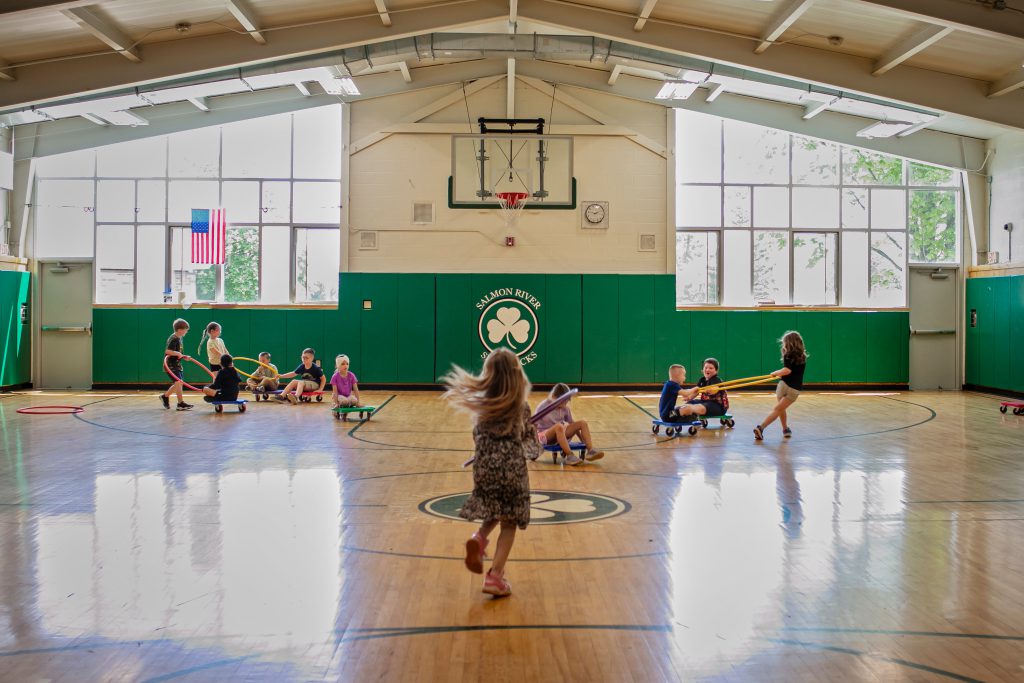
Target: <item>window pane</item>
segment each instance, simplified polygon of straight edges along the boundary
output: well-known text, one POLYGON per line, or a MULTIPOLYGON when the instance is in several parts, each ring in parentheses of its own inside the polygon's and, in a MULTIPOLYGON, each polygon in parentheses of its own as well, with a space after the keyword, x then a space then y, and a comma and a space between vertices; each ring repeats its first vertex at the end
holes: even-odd
POLYGON ((869 256, 868 243, 869 235, 865 232, 849 232, 842 235, 842 306, 854 308, 869 306, 869 256))
POLYGON ((220 128, 210 127, 169 135, 169 176, 174 177, 217 177, 219 173, 220 141, 220 128))
POLYGON ((35 220, 35 257, 92 257, 94 253, 93 246, 94 214, 93 209, 95 180, 38 180, 34 210, 35 220))
POLYGON ((785 132, 736 121, 724 121, 725 169, 725 183, 753 183, 785 184, 789 182, 789 135, 785 132))
POLYGON ((96 235, 96 265, 97 271, 96 294, 96 303, 110 303, 121 304, 134 302, 134 225, 98 225, 96 235))
POLYGON ((725 227, 751 227, 751 188, 743 186, 739 187, 729 185, 725 190, 725 227))
POLYGON ((828 185, 838 185, 839 146, 835 144, 793 135, 793 184, 828 185))
POLYGON ((959 172, 950 169, 912 162, 908 162, 909 176, 909 185, 916 185, 941 186, 960 186, 959 172))
POLYGON ((247 182, 224 182, 222 186, 222 205, 226 210, 226 217, 229 223, 259 223, 260 206, 259 189, 259 183, 255 181, 247 182))
POLYGON ((166 218, 166 181, 143 180, 138 182, 138 203, 137 222, 164 222, 166 218))
POLYGON ((137 294, 136 302, 140 304, 149 304, 162 303, 165 286, 167 237, 165 225, 140 225, 137 229, 137 294))
POLYGON ((842 152, 843 162, 843 180, 844 184, 863 185, 900 185, 903 179, 902 170, 903 162, 899 158, 859 149, 844 147, 842 152))
POLYGON ((262 182, 262 202, 261 207, 263 214, 263 223, 291 223, 290 210, 291 202, 290 198, 291 188, 291 182, 262 182))
POLYGON ((757 303, 789 304, 789 237, 787 232, 771 231, 755 231, 753 253, 753 298, 757 303))
POLYGON ((162 136, 108 145, 97 149, 97 177, 113 177, 144 178, 165 177, 167 172, 167 139, 162 136))
POLYGON ((288 264, 291 245, 291 228, 284 226, 263 227, 263 237, 261 247, 261 254, 263 266, 261 293, 261 303, 268 304, 281 304, 290 302, 290 270, 288 264))
POLYGON ((284 114, 223 125, 223 169, 222 176, 228 178, 289 178, 291 171, 291 114, 284 114))
POLYGON ((172 277, 171 288, 174 292, 182 291, 186 292, 186 297, 192 301, 216 301, 216 296, 218 273, 217 266, 208 264, 191 264, 191 229, 176 227, 172 229, 171 260, 172 277))
POLYGON ((682 227, 721 227, 722 191, 721 186, 680 186, 677 191, 677 226, 682 227))
POLYGON ((793 238, 793 256, 794 284, 793 303, 803 305, 836 305, 836 295, 837 233, 794 233, 793 238))
POLYGON ((838 229, 839 225, 839 214, 840 190, 828 188, 793 188, 793 227, 802 228, 838 229))
MULTIPOLYGON (((191 223, 191 209, 197 209, 216 208, 220 206, 219 199, 219 183, 215 181, 179 181, 171 180, 169 184, 169 221, 191 223)), ((229 221, 232 216, 228 215, 229 221)))
POLYGON ((318 223, 338 225, 340 221, 340 185, 334 182, 314 183, 295 182, 294 187, 294 200, 293 221, 299 223, 318 223))
POLYGON ((724 231, 723 238, 724 242, 723 263, 723 291, 722 304, 728 306, 750 306, 754 304, 751 292, 751 231, 747 230, 724 231))
POLYGON ((106 180, 97 182, 96 221, 126 222, 135 222, 135 182, 130 180, 106 180))
POLYGON ((678 232, 676 250, 677 257, 676 300, 679 306, 713 304, 718 304, 718 232, 678 232))
POLYGON ((881 229, 886 230, 906 230, 906 192, 902 190, 873 190, 871 192, 871 228, 875 230, 881 229))
POLYGON ((92 149, 42 157, 38 159, 38 168, 37 173, 40 178, 51 177, 94 177, 96 154, 92 149))
POLYGON ((901 232, 871 232, 871 283, 870 300, 872 305, 883 307, 905 307, 905 244, 906 234, 901 232))
POLYGON ((295 302, 336 301, 338 294, 338 274, 340 243, 338 229, 296 229, 296 289, 295 302))
POLYGON ((224 301, 234 303, 255 302, 259 300, 259 264, 260 258, 259 229, 254 227, 238 228, 239 227, 228 228, 226 235, 226 260, 224 276, 224 301))
POLYGON ((676 109, 676 152, 678 163, 678 182, 687 183, 718 183, 722 181, 721 136, 722 120, 716 117, 676 109))
POLYGON ((862 189, 844 189, 842 196, 842 227, 848 229, 868 229, 868 190, 862 189))
POLYGON ((757 187, 754 190, 754 208, 753 223, 754 227, 767 228, 783 227, 787 228, 790 226, 789 213, 790 188, 780 188, 757 187))
POLYGON ((910 241, 910 260, 915 262, 938 263, 954 262, 958 260, 957 247, 958 224, 957 191, 938 191, 912 190, 910 194, 910 220, 908 225, 910 241))
POLYGON ((341 105, 333 105, 328 107, 310 109, 294 113, 294 178, 341 179, 341 105))

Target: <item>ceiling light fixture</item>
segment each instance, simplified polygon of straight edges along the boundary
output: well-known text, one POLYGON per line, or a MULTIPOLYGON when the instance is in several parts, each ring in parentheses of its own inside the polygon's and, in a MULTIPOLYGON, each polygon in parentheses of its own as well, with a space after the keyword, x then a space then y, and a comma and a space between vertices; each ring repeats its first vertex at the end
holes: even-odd
POLYGON ((895 121, 880 121, 870 125, 856 133, 857 137, 869 139, 882 138, 891 138, 912 128, 917 124, 895 121))

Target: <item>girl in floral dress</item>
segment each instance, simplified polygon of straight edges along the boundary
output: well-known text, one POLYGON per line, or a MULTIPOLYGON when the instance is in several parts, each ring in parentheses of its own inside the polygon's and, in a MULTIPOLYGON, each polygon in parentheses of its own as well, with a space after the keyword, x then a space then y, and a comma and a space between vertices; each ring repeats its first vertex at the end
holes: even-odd
POLYGON ((507 349, 499 348, 487 357, 480 375, 473 375, 456 366, 443 380, 448 388, 444 396, 451 404, 474 415, 475 421, 473 432, 475 447, 473 466, 474 490, 461 509, 460 516, 468 520, 482 520, 481 526, 466 542, 465 565, 473 573, 483 573, 484 551, 488 544, 488 536, 499 524, 501 529, 491 567, 485 577, 483 592, 498 597, 511 595, 511 586, 504 576, 505 565, 514 541, 517 528, 526 529, 530 519, 530 492, 526 458, 535 458, 540 449, 535 427, 529 422, 531 411, 527 402, 530 385, 517 356, 507 349))

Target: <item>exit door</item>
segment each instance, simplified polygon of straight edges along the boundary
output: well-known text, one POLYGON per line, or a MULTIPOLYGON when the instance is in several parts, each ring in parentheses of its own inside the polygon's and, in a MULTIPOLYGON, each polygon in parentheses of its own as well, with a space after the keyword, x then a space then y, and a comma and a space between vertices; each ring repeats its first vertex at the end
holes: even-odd
POLYGON ((37 364, 39 375, 38 387, 52 389, 86 389, 92 386, 92 326, 93 268, 91 263, 39 262, 39 360, 37 364))
POLYGON ((957 268, 928 266, 911 268, 908 280, 910 312, 910 386, 912 390, 958 390, 960 386, 958 327, 960 303, 960 285, 959 272, 957 268))

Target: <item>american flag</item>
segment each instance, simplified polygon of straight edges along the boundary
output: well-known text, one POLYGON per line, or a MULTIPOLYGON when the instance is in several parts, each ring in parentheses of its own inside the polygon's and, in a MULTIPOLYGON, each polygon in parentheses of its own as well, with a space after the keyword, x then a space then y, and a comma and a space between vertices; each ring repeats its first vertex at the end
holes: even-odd
POLYGON ((224 208, 217 209, 192 209, 191 233, 192 237, 192 264, 225 264, 225 238, 226 220, 224 208))

